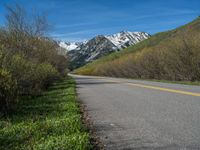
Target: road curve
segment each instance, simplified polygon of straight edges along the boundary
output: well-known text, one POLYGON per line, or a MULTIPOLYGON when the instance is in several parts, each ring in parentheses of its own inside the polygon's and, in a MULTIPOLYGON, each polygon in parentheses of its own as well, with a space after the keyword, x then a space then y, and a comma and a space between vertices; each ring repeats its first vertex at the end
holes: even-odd
POLYGON ((112 150, 125 149, 141 150, 145 149, 167 150, 200 150, 200 86, 196 86, 173 84, 155 82, 134 80, 113 78, 99 77, 79 76, 73 75, 77 83, 77 91, 80 99, 86 106, 86 110, 92 119, 96 133, 100 138, 106 149, 112 150))

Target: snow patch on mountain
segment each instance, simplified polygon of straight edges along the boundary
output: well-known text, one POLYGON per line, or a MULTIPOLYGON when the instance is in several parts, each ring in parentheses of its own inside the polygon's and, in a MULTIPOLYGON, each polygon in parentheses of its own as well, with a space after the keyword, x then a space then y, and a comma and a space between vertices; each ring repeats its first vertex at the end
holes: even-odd
POLYGON ((59 43, 59 46, 69 51, 72 50, 76 49, 78 46, 76 43, 63 42, 63 41, 59 43))
POLYGON ((85 44, 86 42, 87 44, 87 41, 81 42, 66 42, 62 41, 58 43, 60 47, 61 47, 67 50, 68 51, 75 50, 79 50, 81 45, 85 44))
POLYGON ((122 32, 115 34, 106 36, 104 36, 108 39, 117 47, 120 49, 128 47, 128 46, 133 45, 143 40, 147 39, 150 35, 146 33, 142 32, 136 32, 122 31, 122 32))

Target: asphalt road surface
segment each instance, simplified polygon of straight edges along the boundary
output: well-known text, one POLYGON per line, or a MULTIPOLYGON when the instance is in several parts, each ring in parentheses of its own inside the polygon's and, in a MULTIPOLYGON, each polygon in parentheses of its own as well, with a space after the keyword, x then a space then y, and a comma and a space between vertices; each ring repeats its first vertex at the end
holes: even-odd
POLYGON ((106 149, 113 150, 123 149, 144 150, 154 149, 157 150, 200 150, 200 86, 182 85, 145 81, 111 78, 98 77, 78 76, 73 76, 77 83, 77 90, 80 101, 87 106, 86 109, 92 119, 96 133, 100 138, 106 149))

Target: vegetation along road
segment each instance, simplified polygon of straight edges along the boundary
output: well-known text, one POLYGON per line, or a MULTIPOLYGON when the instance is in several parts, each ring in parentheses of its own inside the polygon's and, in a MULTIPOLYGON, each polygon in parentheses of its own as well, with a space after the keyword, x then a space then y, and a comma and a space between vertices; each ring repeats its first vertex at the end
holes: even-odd
POLYGON ((0 150, 64 150, 80 150, 91 149, 89 134, 83 124, 82 125, 81 115, 77 101, 76 96, 74 79, 68 78, 67 79, 57 82, 47 90, 40 96, 36 97, 21 97, 20 102, 15 112, 0 118, 0 150))
POLYGON ((92 119, 94 128, 102 143, 106 149, 181 149, 200 149, 200 130, 199 126, 200 122, 200 86, 175 84, 146 81, 101 77, 78 76, 73 75, 77 83, 77 90, 79 97, 86 106, 86 110, 92 119))

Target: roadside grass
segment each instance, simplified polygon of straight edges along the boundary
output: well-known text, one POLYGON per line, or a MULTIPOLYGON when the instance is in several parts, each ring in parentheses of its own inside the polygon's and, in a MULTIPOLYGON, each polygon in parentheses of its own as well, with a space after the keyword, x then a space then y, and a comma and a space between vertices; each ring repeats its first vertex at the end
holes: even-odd
MULTIPOLYGON (((191 85, 200 86, 200 81, 180 81, 166 80, 151 79, 134 78, 123 78, 119 77, 119 78, 124 79, 131 79, 129 80, 133 79, 131 80, 145 81, 159 82, 164 83, 179 84, 187 85, 191 85)), ((117 76, 116 78, 118 78, 117 76)))
MULTIPOLYGON (((193 81, 195 82, 189 81, 176 81, 164 80, 150 79, 145 79, 143 80, 150 81, 158 82, 167 83, 178 84, 189 85, 193 85, 200 86, 200 81, 193 81)), ((140 78, 139 80, 141 80, 140 78)))
POLYGON ((82 118, 79 106, 77 102, 77 98, 75 88, 75 81, 70 77, 61 82, 56 83, 52 86, 41 96, 33 98, 29 97, 23 97, 15 113, 0 118, 0 149, 3 150, 80 150, 91 149, 89 134, 86 129, 82 122, 82 118))
MULTIPOLYGON (((141 81, 149 81, 156 82, 167 83, 176 84, 191 85, 200 86, 200 81, 179 81, 169 80, 165 80, 151 79, 147 79, 143 78, 145 79, 141 78, 133 78, 123 77, 125 78, 121 77, 116 77, 112 76, 113 78, 124 79, 136 80, 141 81)), ((95 75, 95 77, 112 77, 110 76, 101 76, 95 75)), ((92 75, 85 75, 88 76, 94 76, 92 75)), ((75 73, 74 73, 76 75, 80 75, 75 73)))

